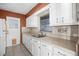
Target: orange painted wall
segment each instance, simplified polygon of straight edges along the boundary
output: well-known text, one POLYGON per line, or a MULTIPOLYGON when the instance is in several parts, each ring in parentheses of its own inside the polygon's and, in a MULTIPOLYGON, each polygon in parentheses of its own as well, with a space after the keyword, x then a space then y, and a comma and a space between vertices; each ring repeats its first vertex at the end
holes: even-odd
POLYGON ((47 3, 39 3, 33 8, 31 8, 33 9, 26 14, 26 18, 33 14, 34 13, 47 5, 49 4, 47 3))
POLYGON ((21 23, 21 27, 25 27, 26 26, 25 19, 25 15, 20 14, 8 11, 2 10, 0 10, 0 18, 2 18, 6 19, 6 16, 8 16, 20 18, 20 23, 21 21, 20 25, 21 23))

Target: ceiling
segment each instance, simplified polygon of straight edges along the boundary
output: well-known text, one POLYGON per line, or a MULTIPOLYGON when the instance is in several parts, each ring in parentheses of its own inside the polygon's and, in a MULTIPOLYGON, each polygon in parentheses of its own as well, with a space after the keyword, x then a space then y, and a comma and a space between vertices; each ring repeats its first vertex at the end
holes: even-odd
POLYGON ((5 10, 17 13, 21 14, 25 14, 24 15, 28 13, 33 7, 37 5, 37 3, 0 3, 0 8, 1 10, 5 10))

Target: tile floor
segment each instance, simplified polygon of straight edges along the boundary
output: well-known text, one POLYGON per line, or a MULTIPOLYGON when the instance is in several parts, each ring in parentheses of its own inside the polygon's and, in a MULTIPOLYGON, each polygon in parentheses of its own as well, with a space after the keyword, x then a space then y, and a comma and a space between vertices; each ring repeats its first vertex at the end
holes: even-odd
POLYGON ((28 50, 22 45, 22 47, 19 46, 21 45, 17 45, 12 47, 7 47, 5 56, 32 56, 28 50))

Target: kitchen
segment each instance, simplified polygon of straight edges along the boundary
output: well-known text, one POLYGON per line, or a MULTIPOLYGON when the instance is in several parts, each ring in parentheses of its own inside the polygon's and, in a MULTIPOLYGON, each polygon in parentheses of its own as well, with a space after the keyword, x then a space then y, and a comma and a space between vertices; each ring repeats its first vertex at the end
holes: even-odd
POLYGON ((2 29, 0 31, 4 31, 0 33, 2 35, 2 37, 0 36, 1 39, 3 39, 3 40, 0 40, 1 42, 0 42, 0 45, 2 48, 0 48, 0 55, 4 55, 7 56, 8 53, 8 56, 12 55, 13 57, 14 55, 17 56, 19 54, 21 55, 22 54, 22 56, 24 56, 22 53, 26 54, 25 56, 29 56, 27 54, 29 54, 30 56, 78 56, 79 55, 79 47, 78 46, 79 46, 79 40, 78 40, 78 37, 79 37, 79 27, 78 24, 79 24, 79 16, 78 13, 79 13, 79 3, 39 3, 37 4, 37 3, 28 3, 28 4, 26 3, 26 4, 22 4, 20 3, 20 4, 14 4, 12 5, 12 4, 7 4, 7 3, 5 4, 4 2, 3 4, 0 4, 0 19, 1 21, 0 21, 1 23, 0 23, 1 27, 0 28, 2 29), (17 5, 17 6, 21 6, 17 8, 17 7, 16 8, 14 7, 15 9, 13 10, 13 9, 9 9, 9 8, 12 8, 12 7, 17 5), (24 52, 18 51, 18 48, 20 49, 24 49, 22 50, 24 52), (26 10, 24 10, 24 9, 28 8, 29 10, 27 10, 28 12, 26 13, 26 10), (16 11, 16 10, 18 10, 18 8, 20 9, 19 11, 16 11), (25 11, 24 13, 20 11, 25 11), (17 45, 19 45, 19 47, 16 47, 17 45), (22 5, 25 5, 25 7, 22 6, 22 5), (25 52, 27 49, 28 53, 27 52, 25 52), (2 18, 4 21, 2 21, 2 18), (1 25, 4 24, 4 26, 1 25), (4 35, 5 37, 3 38, 4 35), (30 6, 28 7, 28 5, 30 6), (23 10, 22 8, 24 8, 23 10), (10 12, 9 10, 11 10, 10 12), (27 7, 26 7, 27 4, 27 7), (18 52, 18 53, 15 53, 18 52), (10 7, 10 6, 12 6, 10 7), (23 7, 21 8, 21 7, 23 7), (29 10, 31 10, 29 11, 29 10), (14 11, 12 12, 12 11, 14 11), (2 43, 2 42, 4 42, 2 43), (3 43, 5 43, 3 44, 3 43), (7 52, 7 51, 9 51, 7 52), (12 52, 12 51, 14 51, 12 52), (9 52, 11 52, 9 53, 9 52), (26 8, 25 8, 26 7, 26 8), (16 12, 15 11, 16 11, 16 12), (10 51, 11 50, 11 51, 10 51), (20 54, 21 53, 21 54, 20 54))

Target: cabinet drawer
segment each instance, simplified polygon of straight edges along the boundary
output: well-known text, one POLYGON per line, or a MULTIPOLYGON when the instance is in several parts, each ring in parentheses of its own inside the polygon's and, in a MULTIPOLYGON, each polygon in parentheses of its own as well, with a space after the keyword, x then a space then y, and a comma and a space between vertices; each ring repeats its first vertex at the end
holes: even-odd
POLYGON ((64 53, 65 52, 57 48, 54 48, 54 55, 57 56, 66 56, 66 54, 64 53))
POLYGON ((70 54, 68 50, 68 52, 59 48, 54 48, 54 55, 57 56, 73 56, 75 55, 71 53, 70 54))

